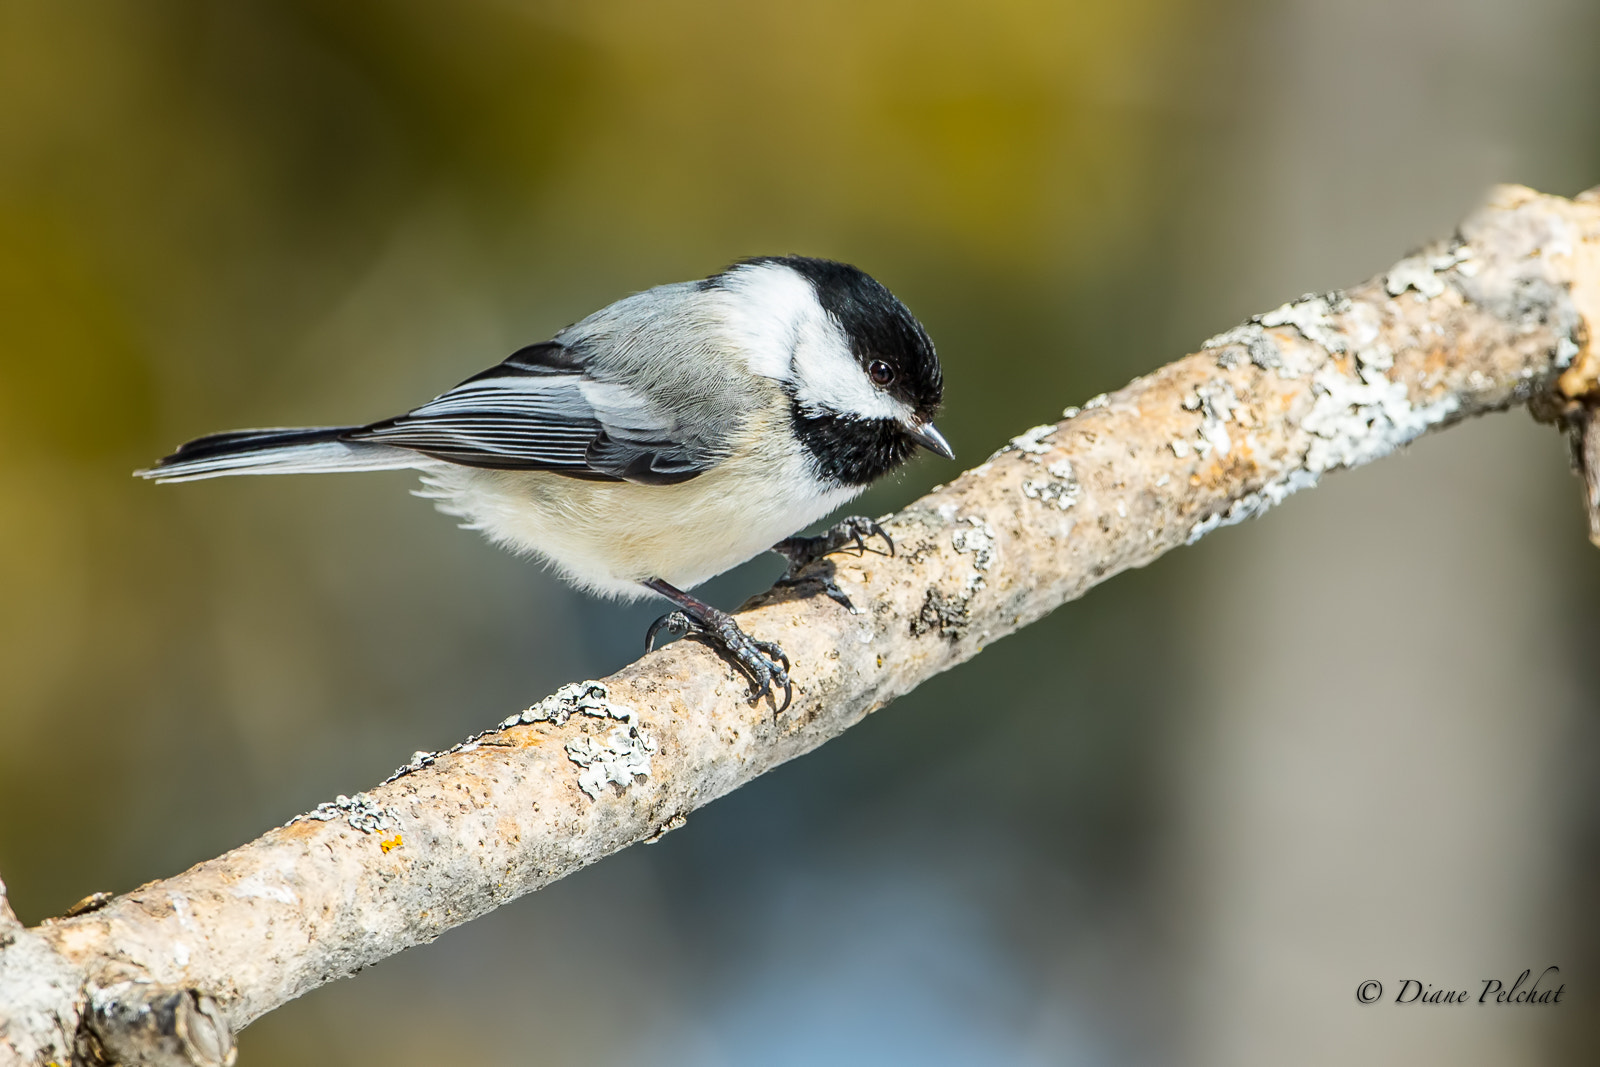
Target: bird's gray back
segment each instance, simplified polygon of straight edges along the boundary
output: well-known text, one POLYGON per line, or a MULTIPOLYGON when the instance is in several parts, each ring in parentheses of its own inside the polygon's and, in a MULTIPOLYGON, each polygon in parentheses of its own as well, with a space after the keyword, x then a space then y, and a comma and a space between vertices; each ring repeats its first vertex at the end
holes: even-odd
POLYGON ((696 281, 659 286, 624 298, 557 333, 554 340, 571 350, 588 379, 625 388, 641 397, 673 421, 673 437, 697 452, 722 453, 751 413, 770 401, 771 382, 752 376, 724 325, 725 317, 717 303, 726 295, 696 281))

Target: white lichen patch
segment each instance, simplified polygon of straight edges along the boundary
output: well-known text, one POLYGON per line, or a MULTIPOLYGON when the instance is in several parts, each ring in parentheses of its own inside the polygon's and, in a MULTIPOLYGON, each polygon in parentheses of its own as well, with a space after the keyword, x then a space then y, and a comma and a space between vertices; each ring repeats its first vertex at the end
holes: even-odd
POLYGON ((1387 455, 1450 415, 1459 402, 1452 396, 1435 404, 1418 407, 1410 402, 1407 389, 1363 361, 1361 379, 1351 378, 1330 365, 1318 371, 1313 381, 1317 399, 1301 426, 1313 435, 1304 463, 1305 469, 1316 475, 1338 467, 1354 467, 1387 455))
POLYGON ((1081 487, 1077 481, 1070 460, 1062 458, 1046 467, 1048 478, 1024 480, 1021 490, 1025 496, 1046 505, 1052 505, 1063 512, 1076 504, 1081 494, 1081 487))
POLYGON ((1472 262, 1475 253, 1470 246, 1458 243, 1443 254, 1420 254, 1404 258, 1391 269, 1385 279, 1385 288, 1390 296, 1398 297, 1408 290, 1415 290, 1422 300, 1432 299, 1444 293, 1447 284, 1438 274, 1453 268, 1470 277, 1475 271, 1472 262))
POLYGON ((953 592, 931 586, 925 590, 924 603, 910 622, 910 634, 917 636, 934 631, 951 640, 960 639, 967 631, 971 614, 971 603, 976 595, 986 584, 985 574, 991 567, 998 553, 998 543, 994 531, 980 516, 970 516, 961 520, 955 520, 953 511, 947 516, 941 506, 940 515, 955 525, 950 535, 952 548, 958 553, 972 556, 972 570, 953 592))
POLYGON ((1390 296, 1399 296, 1413 288, 1423 299, 1430 299, 1445 292, 1446 285, 1424 257, 1410 257, 1400 261, 1390 270, 1385 280, 1385 287, 1390 296))
MULTIPOLYGON (((1251 348, 1271 341, 1264 329, 1289 326, 1330 354, 1354 354, 1354 376, 1327 362, 1314 372, 1314 405, 1301 424, 1310 437, 1300 463, 1280 478, 1239 499, 1225 511, 1193 525, 1187 542, 1192 543, 1215 529, 1259 515, 1296 491, 1316 485, 1323 472, 1340 467, 1353 467, 1386 455, 1452 414, 1458 402, 1452 397, 1421 407, 1411 404, 1406 387, 1388 378, 1394 364, 1393 352, 1384 342, 1374 308, 1354 305, 1342 293, 1309 294, 1207 341, 1206 348, 1244 345, 1258 365, 1266 365, 1251 348), (1341 323, 1333 316, 1349 316, 1341 323)), ((1189 453, 1226 455, 1233 445, 1225 424, 1236 419, 1237 399, 1228 383, 1218 379, 1198 388, 1183 406, 1203 413, 1197 441, 1170 441, 1175 456, 1185 458, 1189 453)), ((1398 266, 1389 283, 1391 293, 1411 288, 1434 294, 1435 272, 1464 267, 1472 255, 1470 248, 1459 245, 1448 254, 1398 266)), ((1280 363, 1277 369, 1283 377, 1298 377, 1310 367, 1288 368, 1280 363)), ((1218 359, 1223 366, 1235 365, 1237 360, 1218 359)))
POLYGON ((1281 347, 1266 330, 1290 325, 1309 341, 1335 353, 1345 352, 1347 347, 1345 337, 1332 317, 1350 309, 1351 303, 1343 293, 1331 292, 1324 294, 1307 294, 1207 340, 1201 350, 1224 349, 1217 359, 1219 366, 1227 370, 1240 364, 1237 348, 1243 347, 1253 364, 1264 370, 1273 368, 1284 378, 1298 377, 1306 368, 1289 364, 1281 347))
POLYGON ((974 595, 986 585, 985 572, 991 567, 997 548, 997 543, 993 530, 983 519, 973 516, 966 519, 969 528, 958 528, 952 532, 952 545, 956 552, 972 555, 973 573, 965 580, 960 597, 961 608, 965 611, 974 595))
POLYGON ((476 733, 448 749, 439 752, 417 751, 406 764, 397 769, 383 784, 389 783, 433 764, 446 755, 478 751, 486 736, 519 725, 547 721, 561 727, 575 714, 631 721, 633 709, 610 703, 608 687, 596 680, 566 684, 537 704, 503 720, 496 727, 476 733))
POLYGON ((636 777, 648 777, 651 772, 651 756, 656 750, 653 740, 637 726, 629 721, 610 729, 602 743, 587 733, 565 744, 565 750, 569 758, 583 769, 578 777, 578 787, 591 798, 597 798, 606 785, 613 784, 625 789, 632 785, 636 777))
POLYGON ((627 787, 636 776, 648 776, 655 742, 643 729, 633 708, 611 701, 608 687, 602 682, 592 680, 566 684, 540 702, 500 722, 496 727, 480 732, 439 753, 419 751, 384 784, 430 765, 447 754, 475 752, 489 735, 517 726, 545 722, 564 727, 575 715, 616 721, 623 724, 611 730, 602 744, 586 733, 565 746, 568 756, 583 769, 579 776, 579 787, 593 799, 607 782, 627 787))
POLYGON ((1198 387, 1183 403, 1185 410, 1202 412, 1202 420, 1197 440, 1192 442, 1177 441, 1171 442, 1174 453, 1180 458, 1185 458, 1191 448, 1203 458, 1208 457, 1213 450, 1220 456, 1226 456, 1232 449, 1232 440, 1224 424, 1235 419, 1235 411, 1241 407, 1231 383, 1219 378, 1198 387))
POLYGON ((549 722, 557 726, 565 725, 574 715, 617 721, 620 725, 613 727, 601 742, 586 733, 564 745, 568 758, 583 769, 578 777, 578 786, 592 798, 597 798, 604 785, 615 784, 625 789, 638 777, 648 777, 651 769, 650 756, 657 750, 654 741, 642 728, 632 707, 612 702, 607 685, 597 681, 583 681, 562 686, 555 693, 501 724, 502 728, 538 722, 549 722))
POLYGON ((957 553, 972 554, 975 574, 968 582, 969 588, 977 588, 983 584, 983 574, 992 564, 997 548, 997 541, 993 530, 981 517, 971 516, 964 520, 969 528, 957 528, 951 534, 952 546, 957 553))
POLYGON ((1315 486, 1324 472, 1341 467, 1355 467, 1386 455, 1450 416, 1458 406, 1458 399, 1451 395, 1431 405, 1412 405, 1405 385, 1390 380, 1384 372, 1392 366, 1392 353, 1382 344, 1357 349, 1358 377, 1350 377, 1330 363, 1317 371, 1312 383, 1317 400, 1300 425, 1311 436, 1300 463, 1281 478, 1235 501, 1225 512, 1209 517, 1192 527, 1187 542, 1192 544, 1213 530, 1257 516, 1299 490, 1315 486))
POLYGON ((1030 429, 1012 439, 991 457, 991 461, 1008 452, 1016 451, 1036 457, 1047 453, 1051 448, 1043 442, 1059 428, 1053 424, 1043 424, 1030 429))
POLYGON ((632 722, 634 714, 633 709, 610 702, 608 686, 595 680, 565 684, 553 694, 515 716, 510 717, 500 724, 503 729, 516 725, 547 721, 559 726, 563 725, 575 714, 632 722))
POLYGON ((1352 302, 1342 293, 1337 291, 1324 294, 1306 294, 1297 300, 1283 305, 1254 319, 1264 327, 1292 326, 1308 340, 1331 352, 1338 353, 1346 351, 1346 338, 1331 317, 1349 310, 1352 302))
POLYGON ((396 770, 390 781, 405 774, 417 771, 436 762, 439 754, 435 752, 424 750, 416 750, 406 764, 396 770))
POLYGON ((1568 337, 1564 337, 1559 340, 1556 348, 1554 364, 1557 368, 1564 369, 1570 367, 1574 359, 1580 353, 1580 348, 1576 342, 1568 337))
POLYGON ((343 818, 351 828, 366 834, 385 832, 398 824, 400 816, 393 808, 381 807, 368 793, 362 792, 352 796, 338 795, 334 801, 321 803, 312 811, 296 816, 290 823, 305 821, 330 821, 343 818))
POLYGON ((1217 358, 1218 365, 1225 369, 1230 369, 1240 364, 1238 349, 1242 347, 1252 363, 1262 369, 1282 368, 1283 364, 1281 349, 1259 323, 1252 320, 1210 338, 1202 345, 1202 350, 1223 349, 1217 358))

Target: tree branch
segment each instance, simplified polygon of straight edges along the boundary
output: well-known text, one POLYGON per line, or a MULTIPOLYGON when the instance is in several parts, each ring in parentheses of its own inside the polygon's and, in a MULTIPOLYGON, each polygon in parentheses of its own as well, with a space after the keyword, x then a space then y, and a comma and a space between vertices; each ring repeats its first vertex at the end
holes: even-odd
POLYGON ((76 915, 24 930, 0 901, 0 1063, 93 1062, 222 1064, 232 1060, 231 1032, 298 995, 439 934, 616 851, 679 826, 689 812, 839 734, 885 704, 1119 572, 1263 511, 1332 470, 1365 464, 1434 429, 1521 402, 1572 433, 1600 536, 1600 445, 1593 416, 1600 394, 1600 189, 1571 201, 1504 186, 1457 233, 1351 291, 1304 297, 1209 340, 1201 350, 1017 438, 997 455, 883 522, 900 549, 896 557, 835 555, 804 572, 814 580, 755 597, 739 617, 750 633, 781 642, 795 660, 794 702, 781 713, 748 703, 746 679, 708 648, 689 640, 648 656, 602 682, 577 683, 447 753, 420 755, 382 786, 326 805, 225 855, 76 915), (853 616, 820 592, 832 578, 866 611, 853 616))

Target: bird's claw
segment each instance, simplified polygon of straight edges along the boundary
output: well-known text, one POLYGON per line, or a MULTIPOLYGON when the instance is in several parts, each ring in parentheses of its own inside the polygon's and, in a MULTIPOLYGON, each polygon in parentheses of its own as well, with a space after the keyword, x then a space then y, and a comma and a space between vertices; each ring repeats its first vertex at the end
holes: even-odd
POLYGON ((710 627, 703 627, 701 632, 730 655, 753 680, 752 702, 772 693, 774 683, 785 690, 784 708, 788 705, 792 690, 789 674, 790 662, 788 656, 777 643, 753 638, 744 632, 730 616, 722 615, 710 627))
POLYGON ((693 627, 690 619, 684 612, 676 610, 664 615, 654 621, 647 630, 645 637, 645 650, 647 654, 654 650, 656 637, 661 630, 666 629, 673 637, 681 637, 690 632, 693 627))
POLYGON ((860 516, 852 516, 842 520, 827 532, 829 536, 836 535, 843 538, 843 544, 837 547, 853 546, 859 556, 872 552, 891 557, 895 555, 896 547, 892 538, 884 528, 875 520, 860 516), (870 548, 865 540, 870 537, 876 537, 882 540, 885 546, 882 550, 870 548))
POLYGON ((792 698, 792 685, 789 673, 791 662, 781 646, 773 642, 752 638, 742 630, 731 616, 721 613, 707 621, 696 619, 683 611, 673 611, 657 619, 647 630, 645 641, 647 652, 653 650, 656 637, 663 628, 675 637, 693 634, 704 638, 729 655, 752 680, 752 702, 772 693, 774 683, 785 691, 785 698, 778 711, 784 710, 792 698))
POLYGON ((870 552, 890 556, 895 556, 895 546, 893 540, 877 521, 859 516, 851 516, 842 520, 820 535, 809 537, 791 537, 777 543, 771 550, 789 559, 789 566, 780 582, 792 580, 801 569, 813 562, 835 552, 848 548, 854 549, 858 556, 870 552), (866 540, 873 537, 880 538, 886 546, 882 550, 870 547, 866 540))
MULTIPOLYGON (((773 550, 789 559, 789 565, 775 585, 794 585, 802 581, 798 573, 810 564, 830 554, 846 549, 853 549, 858 556, 871 552, 894 557, 895 547, 893 540, 877 521, 859 516, 851 516, 842 520, 821 535, 810 537, 790 537, 773 546, 773 550), (867 538, 880 537, 886 547, 882 550, 869 547, 867 538)), ((823 593, 853 614, 860 613, 846 593, 839 587, 832 574, 820 576, 823 593)))

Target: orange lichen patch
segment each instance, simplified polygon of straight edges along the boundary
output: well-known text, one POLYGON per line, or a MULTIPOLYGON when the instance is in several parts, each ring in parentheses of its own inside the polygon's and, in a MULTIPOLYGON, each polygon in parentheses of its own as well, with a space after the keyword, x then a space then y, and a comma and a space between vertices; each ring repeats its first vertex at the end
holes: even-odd
POLYGON ((401 835, 397 834, 391 839, 380 840, 379 844, 383 853, 386 854, 393 850, 403 846, 403 840, 401 835))
POLYGON ((291 822, 276 829, 273 833, 292 839, 313 837, 321 832, 325 824, 315 820, 302 820, 291 822))
POLYGON ((548 739, 535 727, 539 724, 513 726, 500 730, 501 747, 536 748, 545 744, 548 739))
POLYGON ((1257 465, 1252 459, 1234 452, 1224 459, 1220 458, 1213 460, 1196 475, 1191 477, 1190 484, 1196 487, 1202 486, 1213 490, 1232 485, 1242 485, 1259 472, 1257 465))
POLYGON ((1573 363, 1558 379, 1557 386, 1563 396, 1573 400, 1584 398, 1600 400, 1600 353, 1596 353, 1594 344, 1586 344, 1573 363))
POLYGON ((1227 479, 1227 469, 1221 461, 1212 461, 1197 474, 1196 478, 1192 480, 1191 484, 1200 485, 1213 489, 1217 488, 1225 483, 1227 479))

